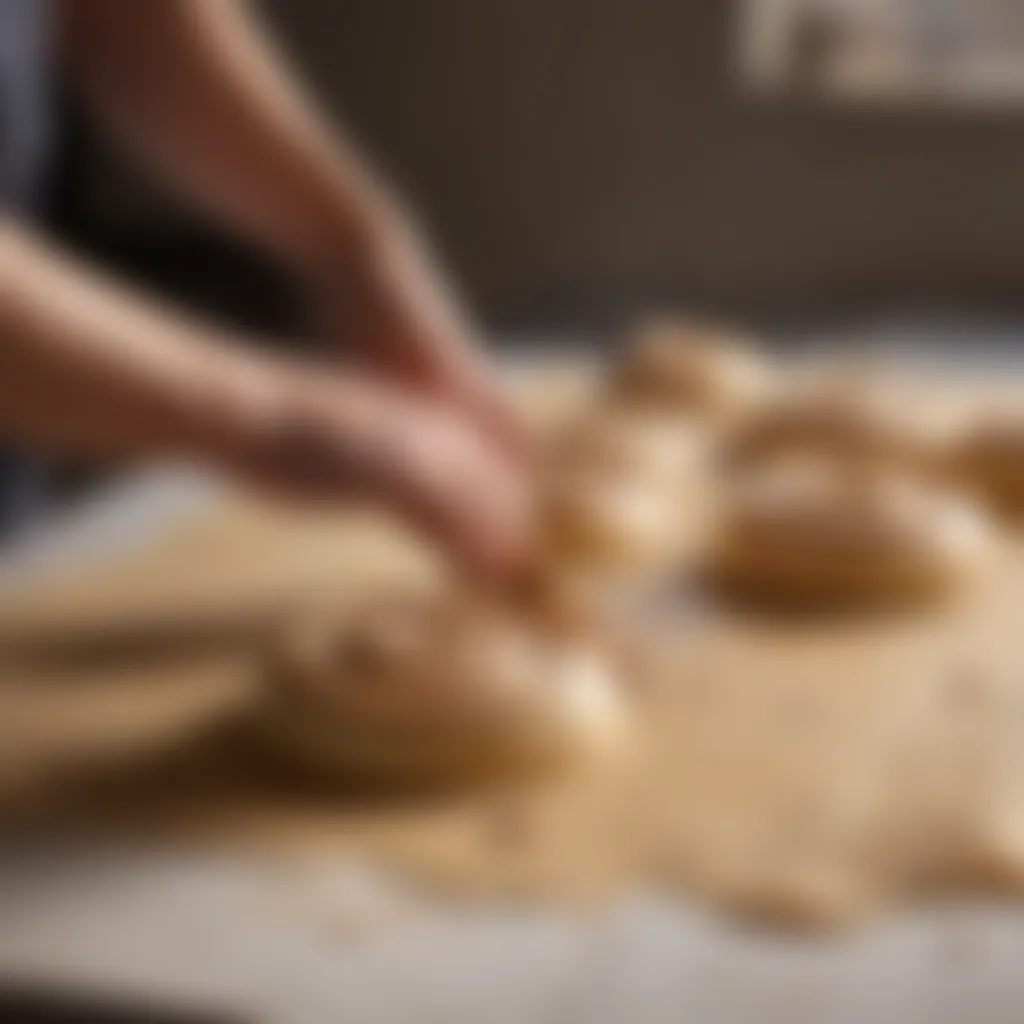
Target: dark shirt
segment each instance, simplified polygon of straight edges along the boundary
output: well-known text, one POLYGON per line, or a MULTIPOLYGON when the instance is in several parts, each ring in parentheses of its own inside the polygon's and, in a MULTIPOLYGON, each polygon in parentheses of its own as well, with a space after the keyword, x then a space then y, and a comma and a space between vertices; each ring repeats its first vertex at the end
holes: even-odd
POLYGON ((34 211, 40 201, 46 160, 50 141, 50 100, 48 55, 52 5, 46 0, 0 0, 0 202, 6 209, 15 208, 26 213, 34 211))
MULTIPOLYGON (((48 53, 52 10, 51 0, 0 0, 0 209, 28 216, 36 214, 42 199, 46 160, 50 141, 50 106, 48 53)), ((0 536, 20 525, 36 512, 46 498, 47 476, 44 466, 28 455, 0 447, 0 536)))

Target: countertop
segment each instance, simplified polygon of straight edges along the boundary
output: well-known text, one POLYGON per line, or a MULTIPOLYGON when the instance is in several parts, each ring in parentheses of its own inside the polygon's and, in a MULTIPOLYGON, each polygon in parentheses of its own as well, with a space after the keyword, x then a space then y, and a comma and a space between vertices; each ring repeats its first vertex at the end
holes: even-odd
MULTIPOLYGON (((579 916, 566 911, 438 904, 354 864, 342 863, 311 868, 275 859, 99 844, 51 844, 8 835, 0 840, 0 979, 25 979, 234 1011, 240 1019, 285 1024, 324 1024, 347 1021, 471 1024, 618 1024, 628 1022, 873 1024, 886 1021, 1009 1024, 1024 1017, 1024 908, 965 903, 898 915, 852 935, 817 940, 772 936, 743 930, 655 893, 639 893, 621 904, 579 916)), ((103 557, 113 549, 141 541, 215 501, 218 486, 181 469, 149 472, 123 482, 34 535, 0 561, 0 580, 8 587, 46 567, 103 557)), ((1017 363, 1009 348, 965 351, 971 364, 1017 363)))

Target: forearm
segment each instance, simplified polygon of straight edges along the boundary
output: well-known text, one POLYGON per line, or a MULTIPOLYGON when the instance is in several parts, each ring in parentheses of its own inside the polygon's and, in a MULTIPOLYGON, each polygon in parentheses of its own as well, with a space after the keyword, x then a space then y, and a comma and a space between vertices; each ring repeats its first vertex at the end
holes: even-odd
POLYGON ((0 220, 0 437, 21 440, 72 454, 130 457, 172 453, 186 455, 215 451, 235 443, 240 423, 252 421, 257 403, 273 401, 272 377, 255 359, 237 350, 223 333, 158 308, 55 253, 28 231, 0 220))
POLYGON ((241 478, 305 499, 337 501, 356 496, 390 505, 478 570, 501 571, 519 554, 523 531, 519 480, 470 424, 438 405, 354 374, 341 374, 253 355, 222 332, 157 307, 51 251, 27 231, 0 219, 0 440, 18 440, 64 453, 111 458, 181 457, 230 471, 241 478))
MULTIPOLYGON (((261 33, 243 0, 146 0, 145 4, 116 0, 65 0, 65 45, 69 62, 84 92, 103 118, 175 185, 203 203, 206 208, 256 240, 297 261, 317 260, 322 244, 338 249, 340 240, 350 238, 355 248, 390 206, 357 155, 319 119, 261 33)), ((346 256, 332 250, 331 259, 346 256)))
POLYGON ((441 273, 407 213, 367 169, 354 149, 319 119, 261 35, 243 0, 64 0, 66 53, 81 85, 100 113, 177 185, 231 225, 290 260, 301 273, 324 340, 341 347, 387 377, 397 378, 465 414, 508 448, 524 449, 521 429, 502 398, 481 355, 477 328, 441 273))

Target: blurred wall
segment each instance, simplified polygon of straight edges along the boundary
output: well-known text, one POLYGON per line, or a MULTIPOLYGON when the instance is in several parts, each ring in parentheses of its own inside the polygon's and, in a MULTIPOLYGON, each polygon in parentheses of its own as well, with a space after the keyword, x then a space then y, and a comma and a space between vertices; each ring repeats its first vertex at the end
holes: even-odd
MULTIPOLYGON (((837 108, 757 97, 740 85, 733 3, 714 0, 265 0, 261 5, 316 93, 350 124, 383 166, 415 198, 478 305, 495 318, 597 314, 650 301, 679 300, 723 311, 784 316, 880 303, 1024 306, 1024 109, 952 112, 837 108)), ((153 216, 153 203, 137 198, 110 169, 93 177, 92 202, 138 224, 153 216)))

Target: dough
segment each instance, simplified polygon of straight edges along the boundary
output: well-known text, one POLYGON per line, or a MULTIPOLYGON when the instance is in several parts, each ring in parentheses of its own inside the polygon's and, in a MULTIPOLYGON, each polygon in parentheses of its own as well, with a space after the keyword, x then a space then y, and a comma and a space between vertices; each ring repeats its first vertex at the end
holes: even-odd
MULTIPOLYGON (((115 780, 108 760, 95 786, 80 766, 63 800, 51 791, 43 806, 62 835, 115 835, 287 855, 296 868, 348 861, 380 865, 399 879, 443 897, 598 904, 653 890, 735 911, 804 925, 842 926, 868 913, 930 896, 976 894, 979 883, 1015 902, 1024 891, 1024 847, 1019 834, 1024 794, 1024 673, 1021 660, 1020 609, 1024 601, 1024 546, 1009 544, 991 581, 972 602, 903 620, 772 619, 715 614, 715 608, 681 609, 644 634, 651 665, 630 681, 625 755, 537 786, 480 788, 452 799, 372 800, 362 791, 319 794, 284 784, 240 730, 213 731, 205 718, 175 758, 127 758, 115 780)), ((212 569, 252 585, 252 553, 289 562, 310 543, 303 518, 290 515, 271 530, 254 529, 244 509, 235 508, 213 529, 141 555, 145 568, 97 566, 64 584, 96 599, 130 586, 141 599, 179 594, 182 556, 201 582, 212 569)), ((152 703, 152 666, 138 665, 111 693, 83 704, 80 668, 48 682, 34 679, 18 693, 59 716, 71 697, 91 730, 130 690, 138 702, 152 703)), ((290 758, 309 757, 324 777, 409 779, 405 765, 376 773, 337 756, 338 730, 328 723, 314 734, 330 742, 323 764, 303 746, 307 733, 275 735, 290 758)), ((368 546, 365 530, 349 522, 350 540, 332 557, 321 536, 318 546, 336 582, 352 582, 345 569, 368 546)), ((195 668, 189 661, 160 691, 151 717, 165 716, 178 683, 196 699, 195 668)), ((366 576, 323 607, 365 600, 366 576)))
POLYGON ((1018 522, 1024 520, 1024 414, 1006 412, 991 414, 978 420, 968 427, 963 436, 954 447, 952 456, 953 470, 957 478, 974 488, 994 510, 1004 517, 1018 522))
POLYGON ((789 458, 757 468, 737 482, 718 533, 711 559, 711 573, 726 589, 775 602, 881 605, 934 598, 960 590, 985 563, 991 541, 988 522, 981 509, 965 498, 897 470, 829 462, 814 458, 789 458))
POLYGON ((412 788, 437 783, 471 783, 500 774, 523 775, 608 752, 622 736, 622 711, 614 669, 595 644, 580 636, 542 627, 481 600, 473 601, 436 596, 382 600, 335 618, 298 624, 285 638, 261 718, 265 731, 288 753, 341 780, 383 781, 412 788))
MULTIPOLYGON (((1024 676, 1019 616, 1024 600, 1024 544, 1007 535, 991 579, 967 601, 913 616, 793 619, 722 614, 721 606, 688 601, 643 608, 644 671, 624 675, 630 685, 626 756, 610 759, 607 771, 567 772, 553 785, 479 790, 456 799, 375 801, 336 790, 328 800, 280 782, 243 730, 218 730, 205 715, 179 753, 165 761, 140 743, 115 775, 108 759, 94 782, 81 762, 63 799, 49 791, 43 810, 62 835, 137 835, 159 841, 214 843, 217 848, 285 852, 301 867, 345 860, 382 865, 401 879, 460 897, 606 903, 652 890, 797 923, 837 925, 872 910, 987 891, 1015 902, 1024 894, 1024 676)), ((330 682, 318 638, 341 637, 350 606, 374 590, 434 586, 434 576, 393 528, 364 516, 315 516, 232 500, 177 535, 106 564, 84 567, 4 602, 4 622, 44 621, 58 639, 61 622, 92 609, 191 608, 216 583, 226 605, 284 593, 314 597, 319 611, 288 632, 268 704, 289 690, 286 708, 334 709, 313 681, 330 682)), ((171 700, 204 705, 193 661, 160 667, 140 659, 125 665, 113 691, 88 698, 88 690, 110 686, 109 665, 83 688, 82 665, 66 663, 56 678, 25 680, 22 667, 8 667, 9 682, 50 721, 65 721, 69 699, 87 732, 129 698, 150 707, 146 719, 182 721, 171 700), (154 671, 167 679, 153 691, 154 671)), ((336 710, 317 727, 275 734, 291 757, 306 756, 327 776, 408 780, 413 766, 389 756, 352 758, 336 710)), ((15 756, 21 716, 1 714, 3 758, 15 756)), ((331 929, 350 927, 341 908, 326 908, 331 929)))
POLYGON ((801 450, 843 455, 865 456, 925 470, 937 468, 940 464, 951 427, 941 411, 911 396, 901 394, 877 380, 844 377, 801 386, 763 409, 732 439, 731 452, 736 460, 742 462, 772 457, 776 454, 801 450))
POLYGON ((627 475, 650 482, 654 486, 670 489, 685 485, 706 469, 711 452, 708 435, 692 423, 661 411, 639 408, 627 408, 598 404, 572 426, 560 440, 552 456, 555 472, 564 467, 575 469, 582 467, 606 475, 627 475))
POLYGON ((677 491, 635 473, 606 473, 582 465, 565 469, 548 487, 542 512, 543 546, 546 557, 560 564, 600 573, 605 572, 627 576, 662 569, 679 558, 686 546, 688 528, 680 511, 677 491))
POLYGON ((630 340, 624 359, 614 372, 610 384, 611 395, 624 401, 696 416, 715 422, 733 422, 761 399, 766 387, 767 371, 750 345, 725 329, 693 323, 666 321, 654 321, 638 330, 630 340))
POLYGON ((570 430, 553 452, 542 489, 542 528, 545 556, 555 563, 601 571, 642 572, 674 564, 692 548, 707 515, 704 509, 712 450, 706 433, 693 424, 663 411, 599 404, 570 430))

